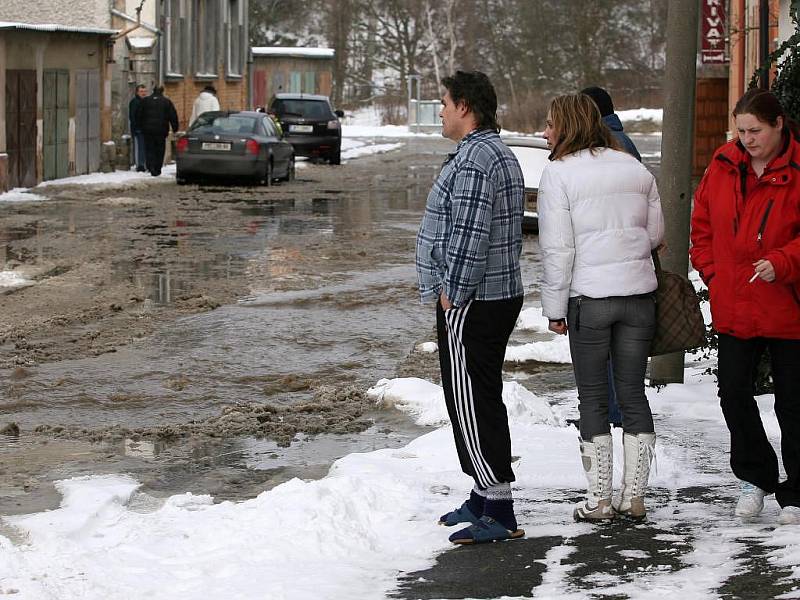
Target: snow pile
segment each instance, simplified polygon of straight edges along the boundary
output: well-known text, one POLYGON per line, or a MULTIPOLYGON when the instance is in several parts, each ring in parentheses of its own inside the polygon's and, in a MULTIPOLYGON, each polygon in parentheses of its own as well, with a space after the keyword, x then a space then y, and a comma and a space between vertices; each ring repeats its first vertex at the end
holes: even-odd
POLYGON ((441 134, 437 132, 433 133, 418 133, 409 131, 408 126, 394 125, 371 126, 369 125, 342 125, 342 133, 343 137, 367 137, 375 138, 386 137, 393 138, 416 137, 441 137, 441 134))
POLYGON ((652 121, 656 123, 662 123, 663 117, 663 109, 637 108, 639 109, 635 109, 616 111, 616 113, 623 123, 639 121, 652 121))
POLYGON ((552 340, 532 342, 516 346, 508 346, 505 356, 505 361, 519 363, 533 361, 537 362, 571 364, 571 356, 569 346, 569 342, 567 336, 557 335, 552 340))
POLYGON ((435 342, 424 342, 417 345, 415 349, 419 352, 428 353, 433 353, 438 351, 438 344, 435 342))
POLYGON ((133 170, 120 170, 107 173, 98 172, 42 182, 37 187, 46 187, 54 185, 100 185, 119 186, 120 184, 135 183, 157 179, 174 179, 176 168, 175 164, 164 166, 160 175, 158 178, 153 178, 149 173, 137 172, 133 170))
POLYGON ((367 396, 383 407, 394 407, 413 416, 417 424, 422 425, 434 426, 449 423, 449 419, 445 405, 443 392, 440 386, 419 378, 412 377, 408 378, 382 379, 367 391, 367 396))
MULTIPOLYGON (((418 425, 436 426, 448 424, 449 420, 444 400, 444 395, 441 387, 425 380, 417 378, 397 378, 395 379, 382 379, 373 387, 368 390, 367 395, 383 407, 393 407, 411 414, 418 425)), ((532 393, 516 382, 503 382, 503 398, 508 414, 516 423, 535 424, 544 424, 561 427, 564 423, 562 416, 556 414, 546 401, 532 393)))
POLYGON ((395 150, 403 146, 403 143, 372 144, 368 144, 352 140, 342 139, 341 160, 348 160, 370 155, 388 152, 395 150))
POLYGON ((15 202, 38 201, 42 201, 48 199, 44 196, 31 193, 25 188, 15 188, 5 193, 0 193, 0 203, 5 202, 15 202))
POLYGON ((8 288, 17 287, 33 283, 15 271, 0 271, 0 288, 8 288))
POLYGON ((515 328, 517 330, 537 332, 544 333, 549 331, 549 320, 543 315, 541 306, 536 306, 531 308, 523 309, 520 313, 515 328))

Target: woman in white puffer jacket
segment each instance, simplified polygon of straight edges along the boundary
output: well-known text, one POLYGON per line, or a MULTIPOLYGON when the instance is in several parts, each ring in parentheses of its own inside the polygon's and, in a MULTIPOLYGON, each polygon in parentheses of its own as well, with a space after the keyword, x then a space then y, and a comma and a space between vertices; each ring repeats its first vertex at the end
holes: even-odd
POLYGON ((651 341, 655 330, 655 291, 657 284, 651 253, 662 241, 664 225, 655 179, 637 159, 622 151, 603 121, 596 105, 588 96, 578 94, 556 97, 549 106, 545 136, 553 152, 541 178, 538 195, 539 241, 543 256, 544 271, 541 286, 543 313, 549 318, 551 331, 568 335, 579 397, 581 455, 588 482, 587 499, 574 510, 576 520, 607 521, 619 514, 638 520, 645 518, 644 495, 655 444, 653 421, 643 386, 651 341), (611 355, 617 398, 623 414, 624 477, 619 502, 612 506, 612 444, 608 421, 608 381, 607 360, 611 355))
POLYGON ((206 112, 215 111, 220 111, 220 105, 216 95, 216 89, 211 85, 206 85, 203 90, 194 101, 193 108, 190 118, 189 123, 190 126, 196 121, 199 116, 206 112))

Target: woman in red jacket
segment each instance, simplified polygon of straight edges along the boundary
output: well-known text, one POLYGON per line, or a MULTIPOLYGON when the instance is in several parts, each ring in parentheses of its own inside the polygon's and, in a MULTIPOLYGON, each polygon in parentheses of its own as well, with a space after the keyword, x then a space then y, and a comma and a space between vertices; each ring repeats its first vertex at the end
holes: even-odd
POLYGON ((731 436, 730 462, 734 473, 740 481, 740 496, 734 514, 748 519, 762 512, 764 495, 774 493, 782 509, 779 523, 800 523, 800 142, 800 128, 786 116, 774 94, 757 88, 743 95, 733 111, 738 137, 717 150, 696 192, 692 220, 690 259, 709 289, 714 327, 719 335, 718 370, 720 404, 731 436), (778 458, 766 435, 753 394, 753 370, 765 349, 769 349, 775 392, 775 411, 781 431, 781 449, 787 480, 779 483, 778 458))

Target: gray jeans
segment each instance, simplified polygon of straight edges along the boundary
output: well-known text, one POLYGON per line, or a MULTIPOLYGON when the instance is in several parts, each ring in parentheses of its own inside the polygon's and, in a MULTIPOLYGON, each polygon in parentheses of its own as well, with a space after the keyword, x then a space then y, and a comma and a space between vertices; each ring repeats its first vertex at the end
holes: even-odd
POLYGON ((617 400, 623 415, 623 430, 631 434, 654 432, 652 416, 644 388, 644 382, 650 346, 655 330, 655 301, 652 293, 638 296, 612 297, 595 299, 583 296, 570 298, 567 321, 570 348, 579 397, 580 431, 582 439, 589 441, 596 435, 608 433, 608 377, 607 362, 610 354, 613 367, 617 400))

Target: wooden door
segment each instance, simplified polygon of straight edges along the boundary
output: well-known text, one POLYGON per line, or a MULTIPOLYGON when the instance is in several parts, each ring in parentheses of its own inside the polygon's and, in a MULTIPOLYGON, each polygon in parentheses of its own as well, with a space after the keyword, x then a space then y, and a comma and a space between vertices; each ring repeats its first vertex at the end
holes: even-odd
POLYGON ((76 102, 75 135, 76 144, 75 153, 75 170, 78 175, 98 171, 100 164, 100 101, 99 70, 75 70, 75 92, 76 102))
POLYGON ((6 70, 6 145, 7 149, 10 187, 33 187, 37 184, 36 171, 36 70, 6 70))
POLYGON ((68 137, 69 125, 69 71, 53 69, 44 71, 43 76, 43 179, 48 180, 66 177, 69 175, 68 137))

